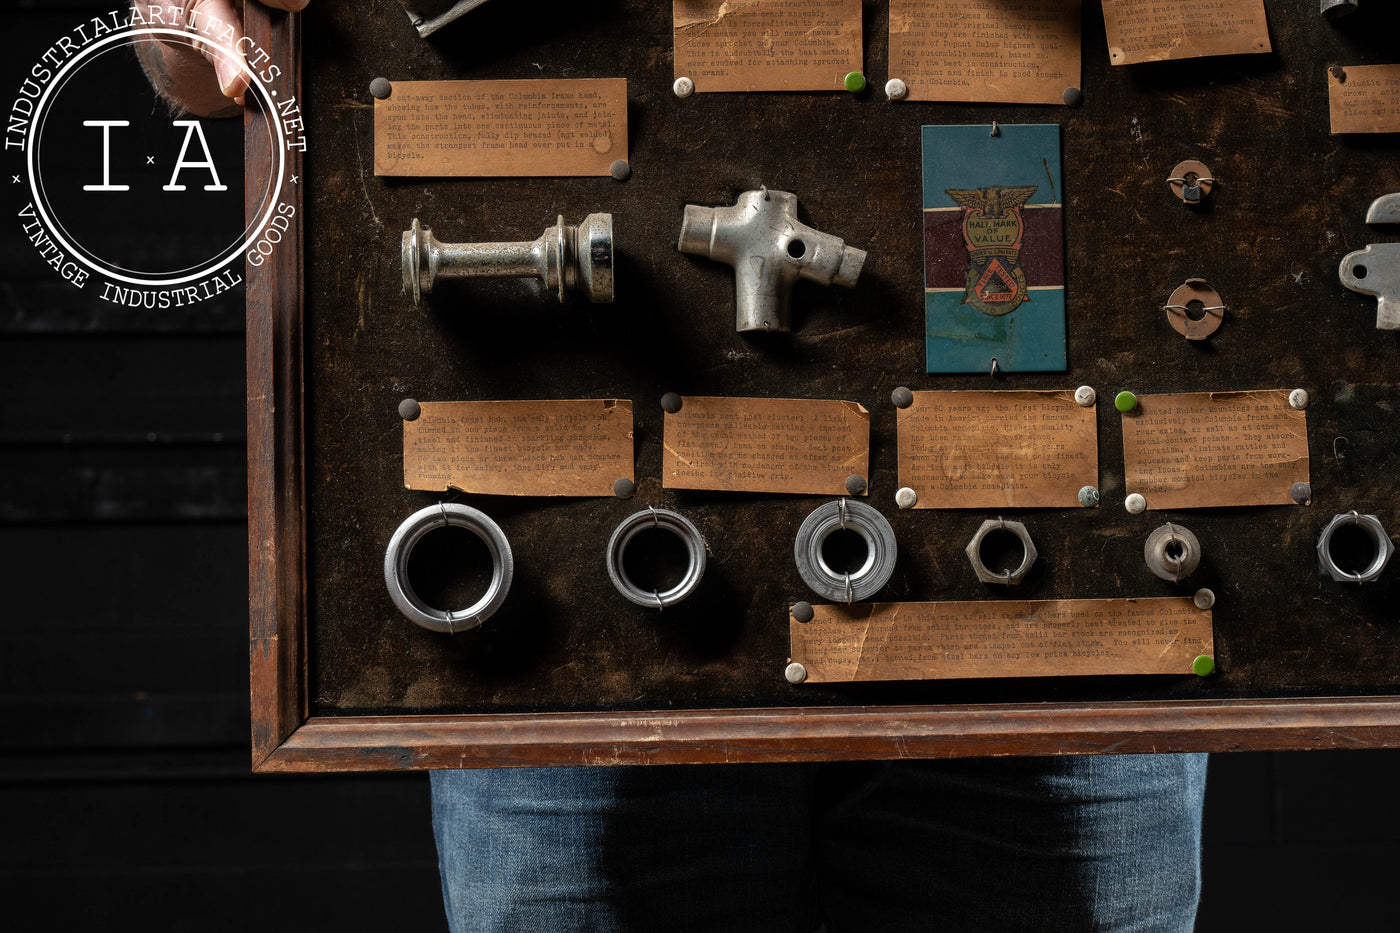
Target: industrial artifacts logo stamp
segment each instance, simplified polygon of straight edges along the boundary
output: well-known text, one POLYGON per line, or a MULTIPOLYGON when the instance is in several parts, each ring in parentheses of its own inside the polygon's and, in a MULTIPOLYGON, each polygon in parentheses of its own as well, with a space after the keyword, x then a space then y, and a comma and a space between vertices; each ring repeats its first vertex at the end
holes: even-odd
POLYGON ((1023 227, 1021 208, 1037 190, 1037 186, 992 186, 973 190, 948 189, 945 193, 963 208, 962 232, 969 258, 963 301, 984 314, 995 316, 1008 314, 1029 299, 1026 277, 1019 264, 1023 227))
POLYGON ((183 308, 206 301, 242 283, 244 264, 263 266, 291 233, 297 210, 287 192, 299 182, 288 154, 307 149, 301 106, 269 54, 231 24, 162 4, 138 4, 81 21, 50 45, 25 73, 9 108, 4 135, 4 157, 16 203, 13 216, 44 263, 67 283, 99 299, 134 309, 183 308), (134 48, 153 41, 209 51, 235 64, 247 81, 246 104, 267 114, 245 142, 273 153, 272 171, 245 192, 243 182, 244 121, 195 118, 170 112, 144 84, 134 48))

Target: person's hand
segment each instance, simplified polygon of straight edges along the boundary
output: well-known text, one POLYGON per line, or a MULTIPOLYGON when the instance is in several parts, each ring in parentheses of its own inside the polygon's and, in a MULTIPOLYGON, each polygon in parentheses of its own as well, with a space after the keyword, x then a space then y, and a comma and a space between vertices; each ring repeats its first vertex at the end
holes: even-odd
MULTIPOLYGON (((186 43, 153 41, 137 44, 138 56, 155 89, 175 108, 201 116, 228 116, 238 113, 248 87, 246 75, 234 60, 242 36, 242 0, 166 0, 162 3, 142 2, 141 7, 164 7, 162 20, 167 24, 183 24, 195 41, 193 47, 186 43)), ((257 0, 267 7, 293 12, 304 9, 310 0, 257 0)))

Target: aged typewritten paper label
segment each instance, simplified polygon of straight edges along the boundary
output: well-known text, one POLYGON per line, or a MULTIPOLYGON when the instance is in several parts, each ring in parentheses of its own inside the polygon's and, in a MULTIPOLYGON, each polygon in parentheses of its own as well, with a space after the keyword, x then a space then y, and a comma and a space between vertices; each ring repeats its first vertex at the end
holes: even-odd
POLYGON ((1233 54, 1265 53, 1272 50, 1263 0, 1102 0, 1111 63, 1117 65, 1233 54))
POLYGON ((429 491, 459 490, 468 493, 517 496, 612 496, 618 478, 634 479, 632 403, 627 400, 564 400, 423 402, 419 418, 404 422, 403 450, 405 485, 409 489, 429 491))
POLYGON ((375 101, 375 174, 385 176, 543 177, 608 175, 613 161, 628 159, 626 79, 608 79, 465 81, 394 81, 389 98, 375 101))
POLYGON ((1077 405, 1072 391, 959 391, 951 392, 913 392, 914 404, 897 412, 899 486, 912 488, 918 495, 917 509, 1079 507, 1078 491, 1085 486, 1098 486, 1097 427, 1095 408, 1077 405))
POLYGON ((1149 509, 1159 509, 1294 504, 1290 490, 1294 483, 1310 483, 1306 412, 1290 407, 1286 390, 1253 391, 1138 396, 1138 406, 1122 417, 1126 492, 1142 494, 1149 509))
POLYGON ((805 0, 801 4, 777 0, 673 0, 674 76, 691 78, 697 92, 842 90, 845 75, 862 70, 863 51, 862 9, 860 0, 805 0))
POLYGON ((852 475, 868 481, 869 453, 869 413, 863 406, 851 401, 711 397, 685 396, 680 411, 665 414, 663 452, 663 487, 754 492, 848 495, 847 482, 852 475))
POLYGON ((1081 85, 1080 3, 1075 0, 1026 0, 1011 5, 1001 0, 890 0, 889 25, 889 74, 906 82, 909 101, 989 102, 1063 104, 1066 89, 1081 85))
POLYGON ((1388 65, 1334 67, 1329 70, 1329 93, 1331 132, 1335 134, 1350 133, 1400 133, 1400 64, 1388 65))
POLYGON ((1214 656, 1212 612, 1198 609, 1188 597, 1140 599, 930 602, 814 606, 815 617, 807 624, 789 619, 791 660, 804 665, 807 683, 907 680, 1143 674, 1191 675, 1193 661, 1201 655, 1214 656))

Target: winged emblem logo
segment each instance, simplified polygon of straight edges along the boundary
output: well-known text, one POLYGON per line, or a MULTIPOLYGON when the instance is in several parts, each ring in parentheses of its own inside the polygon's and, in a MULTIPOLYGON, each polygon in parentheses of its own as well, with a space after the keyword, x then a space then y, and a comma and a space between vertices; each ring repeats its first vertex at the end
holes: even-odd
POLYGON ((1022 207, 1039 188, 1033 186, 993 186, 976 189, 945 189, 945 193, 963 209, 962 233, 969 257, 963 302, 990 316, 1002 316, 1031 300, 1024 273, 1019 264, 1023 230, 1022 207))

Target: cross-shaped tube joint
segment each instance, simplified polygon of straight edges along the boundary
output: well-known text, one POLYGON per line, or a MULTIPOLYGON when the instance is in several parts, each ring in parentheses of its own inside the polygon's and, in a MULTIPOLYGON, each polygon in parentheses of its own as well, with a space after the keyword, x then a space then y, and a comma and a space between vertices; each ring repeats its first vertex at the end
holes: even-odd
POLYGON ((733 206, 714 208, 686 205, 678 248, 685 253, 707 257, 734 266, 736 282, 736 327, 738 331, 790 331, 790 295, 799 276, 823 285, 855 286, 867 252, 846 246, 843 240, 798 222, 796 196, 792 193, 765 189, 742 193, 733 206))

